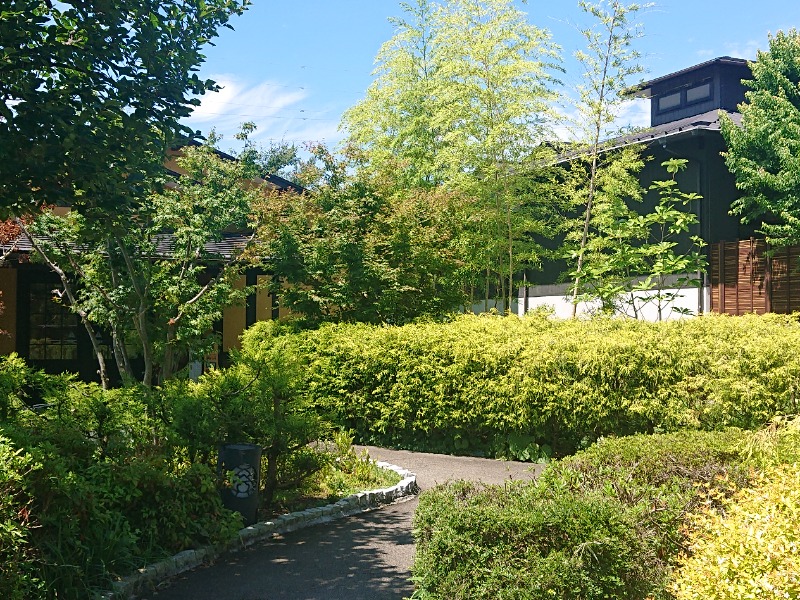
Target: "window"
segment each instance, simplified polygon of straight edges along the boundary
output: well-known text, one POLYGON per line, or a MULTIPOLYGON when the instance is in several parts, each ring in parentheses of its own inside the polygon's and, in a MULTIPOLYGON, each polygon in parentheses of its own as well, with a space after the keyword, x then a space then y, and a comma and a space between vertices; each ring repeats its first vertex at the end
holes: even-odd
POLYGON ((664 111, 672 109, 677 107, 681 105, 681 92, 678 92, 663 96, 658 99, 658 107, 659 111, 664 111))
POLYGON ((658 112, 665 112, 677 109, 692 104, 711 99, 713 95, 712 81, 708 80, 706 82, 689 87, 671 91, 657 98, 657 104, 658 112))
POLYGON ((711 98, 711 83, 707 82, 698 86, 692 87, 686 90, 686 104, 709 99, 711 98))
POLYGON ((76 360, 78 356, 77 341, 78 323, 77 316, 67 307, 53 300, 53 292, 54 284, 49 282, 31 282, 30 287, 29 321, 30 325, 29 350, 29 358, 33 360, 76 360))

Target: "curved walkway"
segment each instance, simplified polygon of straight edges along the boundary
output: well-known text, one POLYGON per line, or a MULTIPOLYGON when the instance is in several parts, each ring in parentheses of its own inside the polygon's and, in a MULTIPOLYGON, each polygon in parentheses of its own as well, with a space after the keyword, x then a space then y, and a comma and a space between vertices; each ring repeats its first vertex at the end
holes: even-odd
MULTIPOLYGON (((214 564, 179 576, 171 585, 144 597, 149 599, 190 600, 398 600, 411 595, 414 586, 409 579, 414 550, 411 531, 413 514, 418 503, 417 497, 385 507, 376 511, 285 534, 254 545, 245 550, 226 555, 214 564)), ((466 457, 459 457, 367 447, 371 458, 398 465, 417 474, 417 484, 424 490, 449 480, 462 479, 492 483, 533 478, 541 469, 540 465, 466 457)))

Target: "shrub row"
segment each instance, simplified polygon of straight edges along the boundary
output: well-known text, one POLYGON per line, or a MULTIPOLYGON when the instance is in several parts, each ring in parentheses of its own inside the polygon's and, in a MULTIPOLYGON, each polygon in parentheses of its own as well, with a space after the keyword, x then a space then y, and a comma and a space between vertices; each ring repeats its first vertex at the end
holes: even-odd
POLYGON ((88 598, 97 590, 107 588, 110 580, 177 551, 228 540, 241 527, 241 518, 222 507, 216 464, 218 445, 231 442, 252 442, 264 447, 262 477, 268 495, 289 492, 301 486, 306 478, 333 462, 333 455, 307 446, 326 432, 321 421, 308 411, 294 387, 298 380, 293 357, 281 350, 281 343, 262 327, 259 338, 246 341, 234 367, 205 375, 197 382, 173 381, 160 390, 131 387, 106 391, 68 376, 50 376, 31 369, 17 356, 0 357, 0 593, 11 598, 88 598))
POLYGON ((540 599, 553 598, 665 600, 669 599, 800 598, 800 535, 800 470, 800 420, 777 420, 767 429, 755 433, 734 429, 718 432, 693 431, 606 439, 571 457, 550 464, 536 482, 483 487, 458 481, 423 493, 414 521, 414 534, 417 544, 413 573, 417 588, 413 597, 427 600, 469 598, 540 599))
POLYGON ((272 510, 288 499, 349 492, 352 485, 382 483, 384 476, 350 450, 351 438, 343 434, 326 444, 334 431, 309 407, 302 389, 302 366, 296 355, 293 337, 280 335, 281 325, 263 322, 243 336, 242 347, 230 368, 205 374, 197 381, 173 380, 156 390, 133 386, 107 391, 65 375, 51 376, 30 368, 16 354, 0 358, 0 592, 10 598, 86 598, 109 585, 110 580, 177 551, 224 541, 236 533, 242 519, 222 506, 219 490, 227 475, 215 472, 220 444, 250 442, 262 447, 261 508, 272 510))
POLYGON ((772 470, 760 477, 756 487, 742 490, 720 509, 713 509, 696 516, 692 523, 693 531, 689 539, 688 552, 671 586, 677 600, 738 600, 742 598, 800 598, 800 476, 800 468, 797 464, 772 470))
POLYGON ((741 598, 800 598, 800 451, 800 418, 786 423, 776 422, 771 428, 754 435, 748 461, 763 469, 756 478, 752 487, 742 489, 732 498, 719 498, 709 493, 701 511, 689 518, 687 546, 669 588, 678 600, 737 600, 741 598))
POLYGON ((688 429, 757 428, 779 413, 797 413, 800 384, 800 328, 796 318, 776 315, 739 317, 712 316, 657 324, 626 320, 561 321, 534 314, 528 317, 464 316, 445 324, 425 323, 402 326, 332 325, 294 336, 298 354, 307 360, 306 385, 312 401, 336 423, 355 432, 361 442, 454 453, 487 454, 534 460, 550 454, 567 455, 603 436, 688 429))
POLYGON ((685 543, 682 528, 687 514, 707 497, 700 491, 712 489, 719 498, 746 484, 748 476, 741 447, 748 434, 733 430, 725 432, 686 432, 604 440, 583 453, 551 464, 535 483, 481 487, 458 482, 423 492, 414 522, 414 534, 417 545, 413 573, 417 587, 415 599, 524 599, 573 598, 668 599, 667 583, 673 562, 685 543))

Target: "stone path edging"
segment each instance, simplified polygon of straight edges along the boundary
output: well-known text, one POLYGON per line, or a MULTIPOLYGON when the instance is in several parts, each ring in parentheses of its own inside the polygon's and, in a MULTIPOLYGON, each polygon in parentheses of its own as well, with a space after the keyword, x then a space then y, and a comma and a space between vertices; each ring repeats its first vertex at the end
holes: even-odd
POLYGON ((254 524, 240 530, 236 539, 226 543, 193 550, 186 550, 171 557, 145 567, 113 584, 111 591, 99 596, 99 600, 128 600, 144 590, 151 589, 162 581, 211 561, 226 552, 236 551, 276 535, 370 511, 417 493, 416 474, 396 465, 380 461, 375 464, 381 468, 394 471, 404 478, 397 484, 388 488, 365 491, 350 495, 333 504, 282 515, 273 520, 254 524))

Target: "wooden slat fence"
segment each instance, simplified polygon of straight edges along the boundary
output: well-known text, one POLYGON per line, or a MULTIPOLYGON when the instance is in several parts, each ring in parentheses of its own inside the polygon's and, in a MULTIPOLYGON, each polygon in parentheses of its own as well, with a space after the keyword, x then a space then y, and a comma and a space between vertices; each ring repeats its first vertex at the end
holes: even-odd
POLYGON ((800 245, 774 250, 771 256, 767 256, 768 247, 765 240, 752 239, 733 242, 722 242, 710 245, 711 311, 719 313, 738 315, 755 312, 760 315, 767 312, 788 313, 800 310, 800 273, 798 269, 800 257, 800 245))

